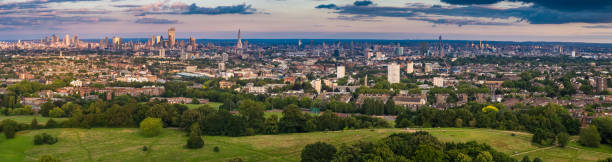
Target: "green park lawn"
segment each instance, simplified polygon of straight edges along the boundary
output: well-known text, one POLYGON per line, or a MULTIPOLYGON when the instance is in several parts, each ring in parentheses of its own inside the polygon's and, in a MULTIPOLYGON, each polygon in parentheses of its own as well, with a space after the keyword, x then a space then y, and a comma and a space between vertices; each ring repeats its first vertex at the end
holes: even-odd
MULTIPOLYGON (((19 123, 25 123, 29 124, 35 118, 36 118, 38 123, 42 125, 43 125, 50 119, 52 118, 48 117, 43 117, 39 115, 33 116, 35 115, 22 115, 10 116, 0 115, 0 121, 1 121, 5 119, 10 119, 15 121, 19 123)), ((55 121, 59 123, 60 122, 69 119, 67 118, 53 118, 55 121)))
MULTIPOLYGON (((190 109, 195 109, 200 107, 206 104, 182 104, 188 107, 190 109)), ((224 103, 216 102, 210 102, 207 104, 213 108, 218 108, 224 103)))
MULTIPOLYGON (((300 150, 307 144, 322 141, 338 146, 353 143, 360 140, 371 141, 377 140, 396 132, 405 132, 414 130, 398 129, 368 129, 321 132, 274 135, 261 135, 245 137, 204 136, 205 145, 203 149, 191 150, 183 148, 187 138, 186 133, 179 130, 165 129, 160 136, 149 138, 142 137, 136 128, 97 128, 89 129, 59 128, 17 132, 17 138, 8 140, 0 134, 0 161, 36 161, 40 156, 48 154, 59 158, 64 161, 226 161, 231 158, 238 157, 246 161, 299 161, 300 150), (52 145, 33 146, 33 136, 44 132, 49 133, 58 137, 60 142, 52 145), (144 145, 151 147, 149 151, 141 151, 144 145), (215 146, 220 147, 220 152, 213 152, 215 146)), ((532 157, 539 157, 547 161, 591 161, 612 156, 609 152, 602 151, 607 147, 589 150, 585 149, 561 148, 554 147, 550 148, 532 145, 530 141, 531 135, 526 133, 484 129, 454 128, 432 128, 430 129, 417 129, 430 132, 442 141, 453 142, 459 142, 474 141, 487 143, 499 151, 512 155, 518 153, 515 158, 520 159, 525 155, 532 157)))

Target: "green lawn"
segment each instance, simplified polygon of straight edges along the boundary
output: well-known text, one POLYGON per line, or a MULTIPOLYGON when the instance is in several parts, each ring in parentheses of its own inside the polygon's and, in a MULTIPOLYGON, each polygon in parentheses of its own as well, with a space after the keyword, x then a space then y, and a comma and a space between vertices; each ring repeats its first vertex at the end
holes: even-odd
MULTIPOLYGON (((300 150, 307 144, 322 141, 336 145, 353 143, 360 140, 373 141, 387 136, 391 133, 413 131, 404 129, 368 129, 276 135, 263 135, 244 137, 232 137, 210 136, 204 137, 205 147, 201 149, 191 150, 183 148, 187 138, 184 132, 177 130, 165 129, 160 136, 151 138, 142 137, 135 128, 103 128, 85 129, 64 128, 60 129, 48 129, 19 132, 16 139, 7 140, 0 134, 0 161, 34 161, 39 157, 46 154, 50 154, 65 161, 217 161, 221 162, 235 157, 239 157, 246 161, 299 161, 300 150), (33 136, 43 132, 59 136, 59 142, 53 145, 33 146, 33 136), (150 150, 146 152, 141 150, 144 145, 150 146, 150 150), (214 146, 218 146, 221 151, 217 153, 212 151, 214 146)), ((525 152, 543 148, 530 143, 531 135, 527 133, 515 132, 515 136, 510 135, 514 132, 485 129, 438 128, 420 129, 430 132, 442 141, 464 142, 473 140, 486 143, 500 151, 511 155, 515 153, 525 152)), ((539 157, 547 161, 576 161, 591 161, 612 156, 607 153, 602 153, 597 150, 580 150, 568 148, 553 148, 530 152, 513 157, 520 159, 525 155, 532 157, 539 157)))
MULTIPOLYGON (((42 125, 43 125, 50 119, 52 119, 49 117, 43 117, 39 115, 36 116, 32 115, 24 115, 8 116, 0 115, 0 121, 4 120, 5 119, 10 119, 14 120, 19 123, 31 123, 32 119, 35 118, 36 118, 38 123, 42 125)), ((55 121, 59 122, 69 119, 67 118, 53 118, 55 121)))
MULTIPOLYGON (((201 106, 206 105, 204 104, 182 104, 188 107, 190 109, 195 109, 200 107, 201 106)), ((217 108, 217 109, 224 103, 217 102, 210 102, 207 104, 213 108, 217 108)))

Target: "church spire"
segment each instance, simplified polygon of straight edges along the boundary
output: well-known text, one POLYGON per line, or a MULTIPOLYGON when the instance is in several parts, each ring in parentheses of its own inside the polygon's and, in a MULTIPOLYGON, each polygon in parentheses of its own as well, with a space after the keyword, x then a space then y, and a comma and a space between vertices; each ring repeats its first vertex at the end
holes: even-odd
POLYGON ((236 48, 241 49, 243 48, 243 45, 241 39, 241 31, 239 28, 238 34, 238 38, 236 46, 236 48))

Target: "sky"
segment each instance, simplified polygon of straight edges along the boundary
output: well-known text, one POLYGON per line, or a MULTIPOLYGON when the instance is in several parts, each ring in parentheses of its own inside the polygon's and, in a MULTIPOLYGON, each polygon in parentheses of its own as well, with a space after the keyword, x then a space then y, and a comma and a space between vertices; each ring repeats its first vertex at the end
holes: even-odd
POLYGON ((83 39, 97 39, 107 36, 117 36, 125 38, 148 38, 154 35, 167 35, 167 30, 171 27, 176 27, 178 39, 192 36, 198 39, 227 39, 236 38, 237 29, 241 29, 245 39, 381 39, 404 40, 425 40, 436 39, 440 34, 444 39, 455 40, 541 41, 579 42, 612 43, 612 0, 356 0, 158 0, 0 0, 0 40, 39 39, 53 34, 60 35, 77 35, 83 39))

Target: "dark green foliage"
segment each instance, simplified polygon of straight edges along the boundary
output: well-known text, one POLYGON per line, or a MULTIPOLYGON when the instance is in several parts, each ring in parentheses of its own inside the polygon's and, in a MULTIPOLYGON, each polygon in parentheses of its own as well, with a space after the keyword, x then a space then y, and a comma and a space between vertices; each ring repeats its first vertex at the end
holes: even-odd
POLYGON ((34 140, 34 144, 37 145, 47 144, 51 145, 58 142, 57 138, 50 135, 46 133, 42 133, 42 134, 35 135, 34 140))
POLYGON ((334 146, 326 143, 320 142, 318 142, 313 144, 309 144, 305 146, 301 153, 301 161, 304 162, 329 162, 333 160, 335 154, 336 154, 337 150, 334 146))
POLYGON ((38 129, 39 127, 38 123, 35 117, 34 120, 33 118, 30 125, 30 129, 38 129))
POLYGON ((414 133, 399 133, 393 134, 377 142, 361 142, 351 145, 341 147, 334 157, 334 161, 446 161, 467 162, 478 159, 482 161, 511 162, 517 161, 506 154, 496 151, 486 144, 479 144, 475 142, 459 143, 441 143, 434 137, 427 132, 416 132, 414 133))
POLYGON ((612 118, 606 117, 608 118, 597 118, 592 121, 592 124, 596 126, 599 132, 602 139, 602 143, 608 144, 612 144, 612 118))
POLYGON ((557 140, 560 147, 564 147, 567 146, 567 145, 569 141, 569 134, 565 133, 561 133, 557 135, 557 140))
POLYGON ((580 132, 579 143, 585 146, 592 147, 599 147, 599 146, 601 139, 601 138, 597 129, 598 128, 592 125, 590 125, 585 128, 583 128, 580 132))
POLYGON ((147 146, 143 146, 142 149, 142 151, 148 151, 149 149, 147 146))
POLYGON ((612 162, 612 157, 609 158, 600 160, 597 161, 600 162, 612 162))
POLYGON ((45 125, 46 128, 56 128, 58 124, 57 123, 55 120, 51 119, 49 119, 45 125))
POLYGON ((220 148, 217 146, 216 145, 213 149, 214 152, 220 152, 220 148))
POLYGON ((191 132, 187 141, 187 148, 192 149, 198 149, 203 147, 204 146, 204 142, 201 137, 202 136, 197 135, 195 132, 191 132))
POLYGON ((532 142, 547 146, 555 144, 555 142, 556 136, 551 132, 547 130, 541 129, 535 129, 534 132, 532 139, 532 142))
POLYGON ((523 162, 531 162, 531 161, 528 156, 524 156, 522 160, 520 161, 523 162))
POLYGON ((5 136, 7 139, 11 139, 15 137, 15 134, 19 129, 18 123, 13 120, 9 119, 5 119, 0 123, 0 127, 2 131, 3 133, 4 131, 5 136))
POLYGON ((533 159, 533 162, 543 162, 543 160, 538 157, 537 157, 533 159))
POLYGON ((283 109, 283 116, 280 120, 279 123, 279 128, 280 132, 288 133, 305 132, 306 128, 305 129, 307 119, 306 117, 296 105, 289 105, 283 109))

